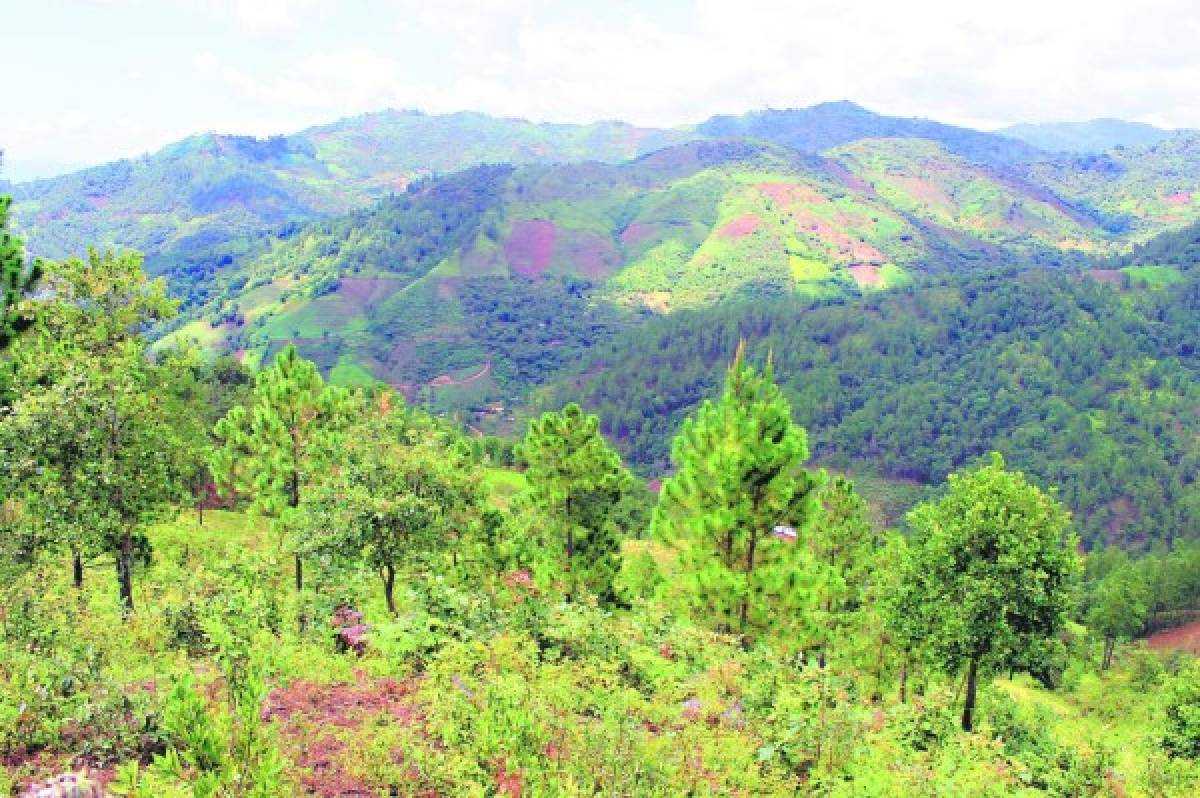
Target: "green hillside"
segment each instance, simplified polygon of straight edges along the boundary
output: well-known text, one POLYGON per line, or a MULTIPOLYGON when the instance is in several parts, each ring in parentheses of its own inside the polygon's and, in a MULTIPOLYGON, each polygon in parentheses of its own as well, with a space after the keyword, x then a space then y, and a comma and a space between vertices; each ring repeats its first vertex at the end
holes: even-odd
POLYGON ((1163 230, 1181 226, 1200 218, 1200 134, 1180 133, 1149 147, 1114 150, 1106 153, 1032 163, 1024 167, 1028 178, 1034 184, 1042 185, 1082 210, 1096 215, 1108 228, 1138 240, 1143 240, 1163 230))
POLYGON ((949 151, 972 162, 997 166, 1034 160, 1043 154, 1036 146, 1007 137, 918 118, 906 118, 878 115, 852 102, 843 101, 823 103, 804 109, 773 109, 748 113, 740 116, 721 115, 713 117, 697 127, 697 131, 707 136, 725 138, 750 137, 771 141, 804 152, 818 153, 831 148, 868 138, 912 138, 938 142, 949 151))
POLYGON ((31 253, 52 258, 79 253, 88 245, 116 245, 152 254, 172 250, 188 252, 211 244, 278 226, 281 222, 343 214, 390 193, 403 190, 412 179, 434 173, 452 172, 480 163, 523 163, 590 159, 622 161, 680 138, 682 134, 638 128, 614 121, 583 125, 553 125, 467 113, 433 116, 407 111, 386 111, 346 119, 291 135, 259 139, 210 133, 188 138, 142 158, 111 163, 64 176, 15 186, 16 213, 31 253))
POLYGON ((949 154, 934 143, 892 138, 832 150, 828 159, 756 141, 694 142, 661 150, 622 164, 591 163, 481 168, 417 184, 405 193, 341 219, 296 226, 191 253, 151 259, 152 267, 167 274, 189 310, 179 336, 261 357, 292 340, 326 369, 354 364, 413 395, 439 377, 444 389, 492 364, 464 402, 515 398, 587 349, 647 315, 707 306, 730 299, 788 296, 835 299, 905 285, 919 275, 975 270, 998 262, 1033 263, 1078 260, 1089 250, 1110 250, 1116 243, 1099 226, 1036 189, 949 154))
POLYGON ((988 451, 997 450, 1046 483, 1061 485, 1063 499, 1074 509, 1089 543, 1132 546, 1200 536, 1200 362, 1200 274, 1162 270, 1157 281, 1131 281, 1156 287, 1124 293, 1092 278, 1032 272, 975 277, 820 307, 792 298, 671 315, 624 334, 579 367, 585 381, 568 380, 550 403, 582 391, 630 460, 652 476, 668 471, 668 444, 683 417, 716 387, 740 339, 746 339, 755 358, 771 355, 799 421, 811 431, 815 456, 830 466, 929 485, 988 451))
POLYGON ((688 140, 754 137, 810 153, 865 137, 921 136, 943 142, 953 152, 985 164, 1029 160, 1037 151, 1010 139, 923 120, 895 119, 844 102, 791 111, 767 111, 736 117, 716 117, 700 125, 670 129, 643 128, 615 121, 579 125, 538 123, 466 112, 432 116, 412 111, 385 111, 350 118, 290 135, 259 139, 210 133, 189 138, 141 158, 116 162, 59 177, 14 186, 17 220, 32 253, 50 258, 79 253, 89 244, 134 248, 149 255, 170 252, 187 255, 215 243, 264 231, 290 220, 305 220, 344 213, 403 188, 416 177, 453 172, 482 163, 530 164, 587 161, 617 162, 688 140))

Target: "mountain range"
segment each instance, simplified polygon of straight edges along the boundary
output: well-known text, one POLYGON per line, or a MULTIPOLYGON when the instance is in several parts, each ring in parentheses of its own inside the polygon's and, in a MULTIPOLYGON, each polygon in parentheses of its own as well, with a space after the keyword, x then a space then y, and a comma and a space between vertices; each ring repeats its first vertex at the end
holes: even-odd
POLYGON ((185 301, 184 314, 166 340, 190 338, 258 360, 292 340, 341 378, 377 378, 411 389, 491 369, 481 383, 512 399, 593 339, 652 315, 739 298, 790 294, 828 300, 903 285, 930 275, 953 274, 1003 264, 1063 266, 1114 254, 1200 217, 1200 137, 1181 132, 1147 146, 1095 154, 1053 155, 1015 138, 922 120, 879 115, 847 101, 801 109, 760 111, 667 130, 604 121, 588 125, 540 124, 473 113, 431 115, 389 110, 269 139, 206 134, 183 140, 152 155, 15 186, 17 222, 33 255, 62 258, 92 245, 137 248, 185 301), (520 314, 534 312, 520 344, 524 365, 513 351, 502 352, 482 320, 490 313, 520 314), (580 325, 572 332, 538 314, 567 308, 580 325))
MULTIPOLYGON (((1200 507, 1160 500, 1162 488, 1186 494, 1196 450, 1193 425, 1170 422, 1193 414, 1200 387, 1195 350, 1179 349, 1195 313, 1194 243, 1200 236, 1200 136, 1183 130, 1101 152, 1048 152, 1088 147, 982 132, 924 120, 882 116, 845 101, 796 110, 767 110, 674 129, 641 128, 619 122, 554 126, 468 113, 381 112, 267 140, 210 134, 189 138, 152 155, 12 187, 20 229, 34 255, 61 258, 93 245, 139 248, 183 303, 180 317, 157 332, 160 347, 189 341, 260 364, 292 342, 335 383, 389 383, 429 408, 462 414, 477 431, 508 433, 530 412, 580 396, 604 413, 605 429, 648 476, 669 468, 664 447, 678 421, 713 386, 738 337, 777 349, 800 420, 813 428, 818 456, 863 473, 865 453, 890 486, 935 482, 972 457, 998 447, 1038 475, 1065 485, 1092 541, 1137 541, 1192 523, 1200 507), (1047 460, 1030 441, 1049 426, 1077 443, 1047 460), (1114 456, 1138 465, 1136 488, 1102 475, 1114 456), (1095 276, 1083 290, 1072 281, 1032 285, 1022 276, 1048 273, 1095 276), (1093 358, 1087 343, 1105 340, 1106 357, 1093 358), (1015 375, 1029 383, 1013 394, 1004 379, 1015 375), (996 409, 995 398, 1009 395, 1011 412, 996 409)), ((1138 135, 1138 127, 1074 129, 1096 141, 1138 135)))

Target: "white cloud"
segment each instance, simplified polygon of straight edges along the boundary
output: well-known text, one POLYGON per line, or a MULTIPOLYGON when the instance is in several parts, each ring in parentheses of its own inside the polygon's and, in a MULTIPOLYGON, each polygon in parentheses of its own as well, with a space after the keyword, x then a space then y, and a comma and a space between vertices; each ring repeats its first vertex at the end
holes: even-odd
MULTIPOLYGON (((124 156, 157 146, 182 133, 211 129, 261 133, 289 131, 344 115, 388 107, 413 107, 435 112, 469 109, 541 120, 568 121, 619 118, 641 124, 672 125, 702 120, 711 114, 849 98, 884 113, 925 116, 972 126, 1115 116, 1166 125, 1200 127, 1200 7, 1190 0, 1006 0, 1002 4, 942 0, 738 0, 373 0, 155 0, 155 9, 182 9, 157 15, 159 30, 134 25, 150 18, 141 2, 112 2, 101 17, 118 32, 104 39, 112 52, 140 54, 119 61, 93 58, 79 71, 107 88, 71 98, 91 120, 71 133, 61 130, 64 83, 41 99, 31 89, 20 122, 0 118, 0 141, 12 154, 59 160, 124 156), (104 121, 112 106, 142 126, 136 134, 104 121), (134 89, 120 90, 136 74, 144 75, 134 89)), ((37 82, 36 71, 20 82, 37 82)))
POLYGON ((244 31, 254 34, 270 33, 294 27, 300 21, 300 17, 307 11, 318 5, 319 0, 231 0, 231 10, 240 28, 244 31))

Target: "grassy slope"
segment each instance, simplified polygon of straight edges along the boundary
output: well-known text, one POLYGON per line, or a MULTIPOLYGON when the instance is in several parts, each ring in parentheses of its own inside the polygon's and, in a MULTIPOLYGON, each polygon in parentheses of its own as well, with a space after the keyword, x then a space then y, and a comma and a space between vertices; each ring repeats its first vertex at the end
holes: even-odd
MULTIPOLYGON (((978 734, 963 736, 954 731, 953 685, 919 676, 913 685, 928 687, 907 706, 897 703, 892 689, 880 704, 838 691, 814 723, 811 675, 774 672, 723 638, 620 611, 610 614, 568 605, 552 607, 538 625, 553 650, 540 656, 519 630, 493 629, 470 614, 453 623, 482 624, 463 642, 455 642, 453 625, 433 627, 416 584, 405 584, 398 619, 388 619, 373 575, 341 572, 334 580, 310 570, 312 599, 321 609, 339 596, 354 601, 371 627, 371 648, 364 658, 336 652, 323 627, 302 636, 287 622, 276 635, 260 628, 246 639, 254 659, 268 667, 270 688, 263 715, 285 758, 285 774, 306 794, 337 794, 336 790, 387 790, 387 784, 432 787, 441 795, 477 795, 499 783, 498 773, 520 773, 525 782, 557 785, 558 795, 588 770, 609 790, 636 776, 641 784, 668 782, 675 791, 628 794, 791 795, 803 785, 779 765, 782 751, 802 763, 813 753, 838 775, 822 783, 826 795, 1047 795, 1027 782, 1031 774, 1044 777, 1026 750, 1008 749, 1004 737, 1010 728, 1063 747, 1103 789, 1086 795, 1184 798, 1200 773, 1176 767, 1176 786, 1162 791, 1165 764, 1154 745, 1161 714, 1155 689, 1136 682, 1140 655, 1120 657, 1116 670, 1101 678, 1084 666, 1071 687, 1049 692, 1023 678, 984 686, 978 734), (1010 696, 1021 724, 1015 726, 991 710, 994 695, 1010 696), (691 708, 738 707, 732 718, 690 714, 691 708), (611 769, 617 761, 650 769, 638 774, 611 769), (760 708, 761 691, 775 691, 778 703, 760 708)), ((17 755, 0 765, 0 791, 98 759, 106 776, 127 757, 140 712, 153 712, 183 673, 195 675, 212 709, 223 700, 223 683, 212 653, 177 648, 170 635, 187 631, 188 602, 202 601, 201 617, 235 619, 255 630, 272 613, 295 611, 288 586, 290 559, 280 555, 267 520, 215 510, 200 527, 193 513, 149 530, 155 563, 138 571, 135 587, 138 611, 122 619, 107 571, 90 573, 83 596, 73 596, 65 567, 42 572, 35 589, 45 624, 70 624, 72 642, 89 665, 71 677, 80 719, 123 694, 122 708, 105 729, 106 746, 79 729, 34 756, 17 755)), ((0 688, 19 691, 45 676, 39 671, 20 676, 0 670, 0 688)), ((488 479, 498 496, 520 488, 519 476, 493 470, 488 479)))

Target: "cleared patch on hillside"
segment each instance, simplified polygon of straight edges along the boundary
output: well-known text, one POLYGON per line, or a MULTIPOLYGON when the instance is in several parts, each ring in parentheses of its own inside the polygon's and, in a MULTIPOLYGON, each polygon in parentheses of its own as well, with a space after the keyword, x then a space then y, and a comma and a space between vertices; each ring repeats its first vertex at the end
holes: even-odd
POLYGON ((542 277, 550 263, 557 235, 557 227, 553 222, 542 220, 522 220, 514 223, 509 236, 504 245, 504 253, 513 273, 519 276, 534 279, 542 277))
POLYGON ((724 238, 739 238, 750 235, 760 228, 762 221, 760 217, 752 213, 746 213, 735 218, 724 225, 717 231, 717 235, 724 238))
POLYGON ((883 281, 879 267, 874 264, 864 263, 849 267, 848 271, 859 287, 878 288, 882 287, 883 281))

